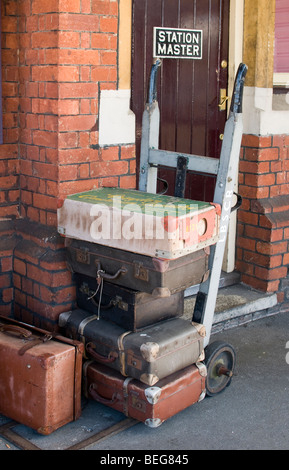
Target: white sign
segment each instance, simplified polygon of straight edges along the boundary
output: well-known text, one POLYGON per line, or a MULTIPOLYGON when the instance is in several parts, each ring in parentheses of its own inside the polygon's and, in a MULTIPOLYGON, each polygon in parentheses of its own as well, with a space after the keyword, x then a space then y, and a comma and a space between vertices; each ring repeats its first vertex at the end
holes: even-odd
POLYGON ((154 57, 163 58, 188 59, 202 59, 203 33, 201 30, 180 29, 172 28, 154 27, 154 40, 153 44, 154 48, 153 53, 154 57))

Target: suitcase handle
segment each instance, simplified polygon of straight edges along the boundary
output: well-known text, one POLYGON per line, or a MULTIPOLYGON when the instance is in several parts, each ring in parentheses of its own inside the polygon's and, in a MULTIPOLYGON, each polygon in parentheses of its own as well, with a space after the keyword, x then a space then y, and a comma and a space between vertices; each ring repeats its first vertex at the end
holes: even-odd
POLYGON ((102 278, 105 280, 114 280, 118 278, 121 274, 125 274, 127 273, 127 269, 125 268, 121 268, 114 274, 109 274, 102 270, 101 271, 100 264, 101 263, 98 263, 97 272, 97 277, 101 277, 102 278))
POLYGON ((1 332, 6 333, 18 333, 21 339, 22 338, 28 338, 32 336, 32 332, 16 325, 1 325, 0 330, 1 332))
POLYGON ((107 357, 103 356, 96 352, 93 343, 87 343, 86 348, 87 352, 94 358, 100 362, 108 363, 112 363, 113 362, 117 359, 118 355, 116 352, 110 352, 108 356, 107 357))
POLYGON ((112 398, 110 399, 105 398, 98 394, 96 390, 96 385, 92 383, 89 387, 89 393, 94 400, 98 401, 103 404, 107 404, 111 405, 117 402, 118 401, 117 394, 113 394, 112 398))

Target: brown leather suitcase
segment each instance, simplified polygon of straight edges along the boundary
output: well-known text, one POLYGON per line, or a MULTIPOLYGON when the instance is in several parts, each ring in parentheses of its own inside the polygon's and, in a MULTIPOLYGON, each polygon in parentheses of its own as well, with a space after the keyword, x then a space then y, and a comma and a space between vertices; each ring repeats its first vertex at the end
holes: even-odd
POLYGON ((202 400, 205 396, 205 378, 207 373, 206 366, 202 363, 198 363, 173 374, 162 380, 155 386, 150 387, 130 377, 125 379, 121 374, 101 364, 91 361, 85 361, 83 368, 83 385, 84 395, 88 398, 95 400, 123 413, 127 416, 135 419, 144 423, 150 427, 158 427, 166 420, 195 403, 202 400))
POLYGON ((182 316, 184 312, 184 292, 178 292, 167 297, 163 297, 133 290, 115 285, 105 281, 100 289, 96 279, 80 274, 74 276, 76 282, 77 302, 78 307, 82 308, 96 315, 99 314, 100 318, 111 321, 127 330, 136 331, 163 320, 182 316))
POLYGON ((170 319, 157 323, 138 332, 130 332, 109 321, 100 319, 81 309, 63 313, 59 317, 59 326, 63 327, 66 336, 77 339, 82 338, 85 343, 88 356, 118 371, 124 376, 131 376, 149 385, 153 385, 163 378, 194 363, 202 360, 204 356, 204 345, 205 327, 200 324, 195 324, 181 318, 170 319))
POLYGON ((53 335, 49 332, 32 327, 23 323, 0 317, 0 413, 35 430, 41 434, 48 435, 60 427, 79 418, 81 413, 81 387, 83 348, 83 344, 58 335, 53 335))
POLYGON ((152 294, 166 296, 184 290, 189 287, 201 283, 208 268, 208 259, 210 248, 202 249, 176 259, 168 260, 154 258, 144 255, 130 252, 115 248, 108 247, 97 244, 75 239, 65 239, 67 250, 67 263, 72 272, 83 274, 96 278, 98 274, 105 280, 117 285, 152 294))

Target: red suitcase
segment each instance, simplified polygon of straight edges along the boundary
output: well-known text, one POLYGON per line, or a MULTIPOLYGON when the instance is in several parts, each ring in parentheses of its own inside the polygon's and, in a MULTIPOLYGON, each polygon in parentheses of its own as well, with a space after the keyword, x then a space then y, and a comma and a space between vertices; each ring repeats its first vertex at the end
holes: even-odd
POLYGON ((207 373, 206 366, 202 363, 198 363, 190 366, 163 379, 153 386, 148 386, 135 379, 129 377, 125 378, 116 371, 101 364, 91 361, 85 361, 83 368, 83 383, 84 395, 88 398, 93 399, 123 413, 127 416, 142 422, 151 427, 158 427, 166 420, 181 411, 195 403, 202 400, 205 396, 205 380, 207 373))
POLYGON ((49 434, 64 425, 79 418, 81 411, 81 388, 83 344, 58 335, 53 336, 49 333, 20 322, 5 319, 0 316, 0 413, 45 435, 49 434))

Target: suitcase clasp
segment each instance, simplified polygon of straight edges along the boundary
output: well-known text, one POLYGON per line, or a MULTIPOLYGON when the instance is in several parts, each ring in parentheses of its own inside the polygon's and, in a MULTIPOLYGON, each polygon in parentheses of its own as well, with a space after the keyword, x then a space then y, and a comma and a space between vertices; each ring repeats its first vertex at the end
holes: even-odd
POLYGON ((134 263, 134 277, 137 279, 147 282, 149 281, 149 273, 148 269, 143 266, 142 263, 134 263))

